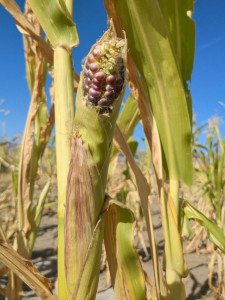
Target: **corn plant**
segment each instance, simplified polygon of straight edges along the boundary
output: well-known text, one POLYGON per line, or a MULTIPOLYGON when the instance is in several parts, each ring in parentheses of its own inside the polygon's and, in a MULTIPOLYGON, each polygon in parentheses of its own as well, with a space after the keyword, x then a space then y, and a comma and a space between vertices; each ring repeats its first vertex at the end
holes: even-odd
POLYGON ((179 198, 180 181, 190 185, 193 177, 191 142, 192 109, 190 92, 187 83, 191 78, 194 56, 194 43, 195 29, 191 14, 193 10, 193 1, 182 2, 178 0, 164 1, 104 0, 109 19, 109 29, 91 48, 86 57, 80 77, 72 69, 72 48, 78 45, 79 39, 73 19, 73 0, 28 1, 40 31, 40 25, 46 34, 47 43, 21 12, 13 0, 0 0, 15 19, 21 31, 37 46, 38 50, 30 54, 31 60, 27 60, 28 80, 32 95, 31 108, 22 145, 19 182, 19 254, 3 240, 0 244, 0 260, 13 272, 31 286, 42 299, 54 299, 49 281, 45 278, 28 262, 20 255, 28 257, 32 250, 35 232, 30 230, 28 208, 33 212, 35 222, 40 215, 39 204, 33 209, 32 203, 33 185, 37 170, 37 160, 43 153, 47 140, 42 143, 40 127, 46 120, 43 83, 48 65, 53 65, 54 87, 55 125, 58 192, 58 299, 94 299, 97 291, 102 246, 104 242, 111 279, 116 299, 185 299, 185 290, 182 278, 189 274, 183 255, 182 234, 183 215, 197 220, 209 231, 209 238, 225 253, 225 238, 220 228, 209 220, 190 203, 179 198), (133 243, 134 227, 135 221, 133 212, 124 204, 106 194, 106 185, 110 163, 119 151, 125 155, 138 192, 148 234, 154 271, 154 280, 144 273, 133 243), (151 153, 151 160, 154 167, 160 203, 165 243, 163 269, 155 241, 150 207, 151 193, 149 182, 134 159, 130 137, 139 119, 141 121, 151 153), (129 84, 131 94, 117 120, 127 83, 129 84), (35 122, 34 145, 31 144, 31 126, 35 122), (76 113, 74 107, 74 91, 76 91, 76 113), (146 284, 150 285, 150 291, 147 296, 146 284), (24 153, 29 153, 29 165, 24 153), (25 176, 29 170, 29 182, 25 176))

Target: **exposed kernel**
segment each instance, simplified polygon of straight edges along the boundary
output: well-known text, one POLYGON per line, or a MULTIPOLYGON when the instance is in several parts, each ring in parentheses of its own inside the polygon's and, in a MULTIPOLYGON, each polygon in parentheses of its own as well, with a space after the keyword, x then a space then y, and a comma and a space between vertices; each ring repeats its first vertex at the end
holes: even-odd
POLYGON ((118 97, 123 87, 124 83, 125 73, 124 62, 121 53, 121 49, 124 45, 124 41, 120 42, 120 40, 112 39, 112 40, 103 42, 103 44, 96 45, 92 51, 88 56, 84 68, 84 94, 86 98, 86 105, 97 106, 99 114, 110 113, 112 112, 113 104, 118 97))

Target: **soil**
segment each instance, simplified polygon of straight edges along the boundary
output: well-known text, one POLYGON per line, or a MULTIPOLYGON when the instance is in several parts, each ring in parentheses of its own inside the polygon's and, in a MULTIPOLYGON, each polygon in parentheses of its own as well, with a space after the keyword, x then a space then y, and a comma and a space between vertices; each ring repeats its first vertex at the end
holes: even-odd
MULTIPOLYGON (((33 264, 39 269, 42 274, 51 279, 55 291, 55 284, 57 273, 57 216, 56 211, 52 210, 45 214, 42 219, 40 231, 37 238, 32 257, 33 264)), ((186 300, 202 299, 209 300, 214 299, 214 295, 210 292, 208 284, 208 263, 211 255, 203 254, 199 254, 195 253, 185 253, 185 260, 189 269, 189 275, 183 281, 185 285, 186 293, 186 300)), ((159 249, 159 253, 162 258, 164 244, 163 239, 162 228, 159 208, 157 202, 152 204, 152 211, 156 242, 159 249)), ((138 253, 139 253, 142 263, 144 269, 150 276, 153 279, 152 261, 150 257, 146 257, 143 250, 140 246, 136 245, 138 253)), ((114 300, 115 298, 112 287, 110 286, 103 291, 98 293, 96 297, 97 300, 114 300)), ((40 299, 28 287, 24 285, 24 289, 25 293, 22 299, 27 299, 35 300, 40 299)), ((104 285, 106 272, 104 271, 100 273, 99 290, 104 285)), ((144 230, 143 234, 147 246, 147 234, 144 230)), ((186 246, 186 242, 184 243, 184 250, 186 246)))

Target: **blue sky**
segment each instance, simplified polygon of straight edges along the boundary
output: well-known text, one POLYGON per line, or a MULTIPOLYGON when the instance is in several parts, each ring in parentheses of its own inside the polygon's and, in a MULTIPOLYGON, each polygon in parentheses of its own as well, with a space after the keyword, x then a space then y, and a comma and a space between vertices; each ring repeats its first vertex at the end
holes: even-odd
MULTIPOLYGON (((195 4, 195 11, 193 17, 196 22, 196 51, 194 68, 190 85, 193 101, 193 109, 197 117, 197 122, 200 125, 216 114, 225 120, 225 108, 219 102, 225 103, 225 0, 197 0, 195 4)), ((22 38, 12 18, 6 10, 0 4, 0 33, 1 37, 0 52, 0 100, 4 98, 4 103, 0 105, 0 109, 10 110, 9 114, 0 113, 0 136, 6 135, 11 138, 20 132, 22 133, 24 128, 30 100, 26 79, 22 38)), ((102 0, 74 0, 74 19, 79 33, 80 45, 73 50, 74 67, 78 74, 81 70, 81 61, 89 51, 91 46, 102 34, 107 28, 107 17, 102 0)), ((144 135, 139 125, 135 131, 134 136, 139 142, 144 135)), ((222 124, 220 128, 223 137, 225 137, 225 124, 222 124)), ((21 8, 25 5, 23 0, 17 1, 21 8)))

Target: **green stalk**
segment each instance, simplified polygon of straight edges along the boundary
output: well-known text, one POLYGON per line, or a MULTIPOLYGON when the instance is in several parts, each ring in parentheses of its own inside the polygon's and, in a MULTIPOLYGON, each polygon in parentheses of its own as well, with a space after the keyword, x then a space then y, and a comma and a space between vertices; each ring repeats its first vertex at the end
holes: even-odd
POLYGON ((160 194, 161 211, 162 217, 162 221, 165 243, 165 260, 166 280, 168 288, 169 294, 169 299, 172 300, 176 299, 183 300, 185 299, 185 292, 184 285, 182 281, 182 277, 187 277, 188 272, 183 256, 183 252, 180 233, 178 231, 176 215, 176 211, 173 200, 169 200, 170 195, 164 192, 163 188, 161 185, 160 194))
POLYGON ((64 219, 66 196, 67 182, 67 178, 71 154, 71 148, 70 139, 72 130, 74 114, 74 94, 73 83, 72 64, 71 57, 67 50, 58 46, 54 52, 54 64, 55 108, 55 124, 56 146, 57 168, 58 196, 58 245, 59 243, 58 252, 58 293, 59 299, 67 299, 64 263, 64 219))
POLYGON ((181 217, 180 210, 181 212, 181 207, 179 197, 179 180, 177 179, 170 179, 170 194, 172 197, 174 204, 176 212, 176 220, 178 229, 180 232, 181 217))

